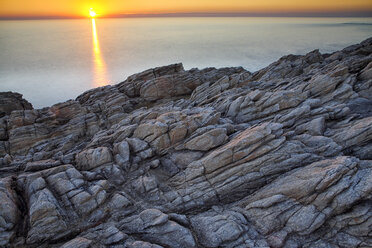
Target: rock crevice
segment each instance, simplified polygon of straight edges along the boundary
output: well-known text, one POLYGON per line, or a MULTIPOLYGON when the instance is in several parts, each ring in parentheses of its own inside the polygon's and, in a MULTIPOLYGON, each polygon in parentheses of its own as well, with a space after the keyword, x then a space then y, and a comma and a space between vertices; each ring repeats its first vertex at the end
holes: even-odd
POLYGON ((331 54, 321 54, 317 49, 305 55, 288 55, 257 72, 251 73, 242 68, 213 68, 184 70, 182 63, 151 69, 134 75, 119 84, 89 90, 73 100, 42 109, 35 109, 17 93, 0 93, 0 247, 150 247, 154 248, 183 247, 323 247, 328 248, 371 247, 372 207, 372 38, 331 54))

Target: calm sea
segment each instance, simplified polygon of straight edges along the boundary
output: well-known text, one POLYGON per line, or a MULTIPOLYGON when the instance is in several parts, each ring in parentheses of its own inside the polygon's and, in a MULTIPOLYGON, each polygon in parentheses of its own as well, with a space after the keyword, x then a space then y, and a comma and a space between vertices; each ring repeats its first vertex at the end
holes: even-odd
POLYGON ((120 82, 130 75, 149 68, 183 61, 185 69, 211 67, 242 66, 251 71, 261 69, 284 55, 291 54, 303 54, 318 48, 324 53, 338 50, 372 36, 372 18, 366 18, 250 18, 128 18, 124 19, 39 20, 27 21, 0 21, 0 91, 14 91, 22 93, 37 109, 76 97, 84 91, 96 87, 120 82))

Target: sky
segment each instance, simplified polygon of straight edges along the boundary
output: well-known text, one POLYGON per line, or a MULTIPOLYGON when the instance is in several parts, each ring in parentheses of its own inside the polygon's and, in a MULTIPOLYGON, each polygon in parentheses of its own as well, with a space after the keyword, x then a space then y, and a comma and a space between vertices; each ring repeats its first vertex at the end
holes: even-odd
POLYGON ((124 14, 148 14, 171 13, 193 13, 197 12, 210 13, 231 13, 235 12, 264 13, 273 13, 290 12, 294 13, 313 12, 319 13, 336 12, 355 12, 362 11, 366 12, 372 11, 372 0, 310 0, 306 1, 302 0, 242 0, 183 0, 0 0, 0 17, 27 17, 58 16, 81 17, 88 17, 90 7, 94 9, 101 17, 124 14))

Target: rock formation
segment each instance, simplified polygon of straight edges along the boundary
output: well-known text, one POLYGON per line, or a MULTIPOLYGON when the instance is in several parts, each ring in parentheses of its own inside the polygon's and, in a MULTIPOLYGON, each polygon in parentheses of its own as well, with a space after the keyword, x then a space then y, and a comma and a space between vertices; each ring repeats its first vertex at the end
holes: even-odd
POLYGON ((61 247, 65 248, 88 247, 168 248, 173 247, 304 247, 309 248, 372 247, 372 38, 331 54, 322 54, 316 50, 303 56, 288 55, 254 74, 240 68, 215 68, 184 70, 181 63, 148 70, 132 76, 116 85, 93 89, 72 100, 42 109, 34 109, 18 94, 0 93, 0 223, 0 247, 61 247))
POLYGON ((12 111, 17 110, 29 110, 33 109, 33 106, 29 102, 22 98, 22 95, 18 93, 8 92, 0 92, 0 118, 10 114, 12 111))

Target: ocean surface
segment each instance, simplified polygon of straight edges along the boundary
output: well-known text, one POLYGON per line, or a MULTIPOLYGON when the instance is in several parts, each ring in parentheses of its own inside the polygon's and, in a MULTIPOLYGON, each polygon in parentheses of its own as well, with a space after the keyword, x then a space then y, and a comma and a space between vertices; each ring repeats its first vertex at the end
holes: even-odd
POLYGON ((193 68, 242 66, 252 72, 261 69, 283 56, 289 54, 303 54, 319 48, 322 53, 329 53, 359 42, 372 36, 372 18, 259 18, 241 17, 201 18, 139 18, 105 19, 0 21, 0 91, 18 91, 37 108, 48 106, 74 98, 88 89, 105 85, 119 83, 131 75, 149 68, 180 62, 184 64, 185 69, 193 68))

